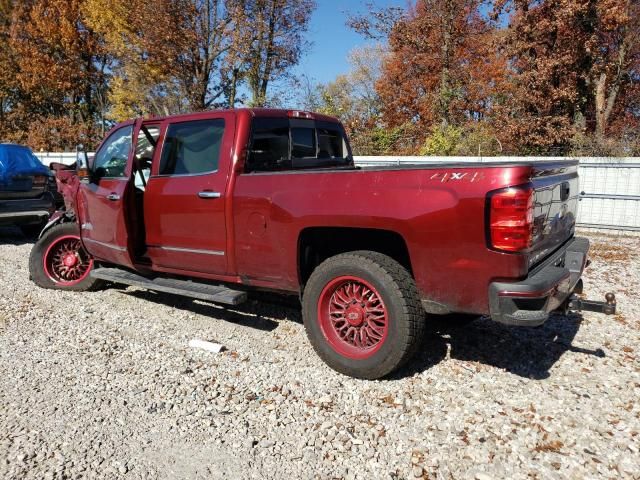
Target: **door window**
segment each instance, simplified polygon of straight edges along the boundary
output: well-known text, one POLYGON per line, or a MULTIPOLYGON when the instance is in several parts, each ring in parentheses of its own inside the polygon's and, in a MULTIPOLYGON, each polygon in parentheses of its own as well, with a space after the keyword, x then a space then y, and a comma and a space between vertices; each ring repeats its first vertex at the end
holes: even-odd
POLYGON ((114 132, 103 144, 95 156, 92 170, 96 178, 114 178, 125 177, 128 158, 131 147, 133 126, 129 125, 121 128, 114 132))
POLYGON ((223 119, 206 120, 176 123, 169 126, 166 135, 159 167, 159 175, 190 175, 208 173, 217 171, 225 124, 223 119))

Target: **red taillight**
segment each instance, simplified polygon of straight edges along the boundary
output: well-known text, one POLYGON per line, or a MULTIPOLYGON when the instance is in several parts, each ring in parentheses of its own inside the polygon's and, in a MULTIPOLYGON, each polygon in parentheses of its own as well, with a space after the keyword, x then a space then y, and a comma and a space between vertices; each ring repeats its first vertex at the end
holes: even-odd
POLYGON ((495 249, 510 252, 516 252, 523 251, 531 247, 533 234, 534 191, 530 188, 515 187, 497 191, 490 194, 489 231, 490 246, 495 249))

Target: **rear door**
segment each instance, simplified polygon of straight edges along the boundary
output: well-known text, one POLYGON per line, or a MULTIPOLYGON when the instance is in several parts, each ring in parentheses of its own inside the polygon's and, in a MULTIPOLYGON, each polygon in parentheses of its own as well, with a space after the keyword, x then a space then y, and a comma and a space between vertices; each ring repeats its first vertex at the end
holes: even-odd
POLYGON ((132 161, 133 153, 132 148, 133 138, 138 132, 140 121, 123 124, 112 131, 99 147, 90 166, 89 181, 81 181, 78 197, 78 214, 80 219, 82 240, 88 252, 100 260, 129 267, 133 266, 133 247, 128 230, 127 214, 133 202, 132 161))
POLYGON ((147 254, 155 268, 224 275, 227 271, 227 235, 225 221, 226 192, 235 127, 235 116, 229 112, 221 112, 190 120, 182 119, 164 124, 161 137, 162 147, 155 152, 150 179, 146 187, 144 202, 147 254))

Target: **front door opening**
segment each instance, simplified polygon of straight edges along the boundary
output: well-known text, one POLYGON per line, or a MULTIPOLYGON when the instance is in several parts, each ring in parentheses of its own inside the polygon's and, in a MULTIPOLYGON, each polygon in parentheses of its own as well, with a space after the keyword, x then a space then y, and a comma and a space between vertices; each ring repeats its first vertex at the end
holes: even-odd
POLYGON ((146 233, 144 217, 144 196, 151 170, 151 167, 160 135, 160 125, 143 124, 140 129, 137 139, 133 162, 133 169, 134 195, 133 210, 130 216, 130 224, 133 228, 134 240, 134 254, 137 259, 144 259, 146 252, 146 233))

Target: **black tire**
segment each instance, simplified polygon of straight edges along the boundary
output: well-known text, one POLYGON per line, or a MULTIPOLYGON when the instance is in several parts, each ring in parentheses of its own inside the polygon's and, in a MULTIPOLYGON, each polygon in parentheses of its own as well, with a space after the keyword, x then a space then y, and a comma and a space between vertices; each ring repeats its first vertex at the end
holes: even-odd
MULTIPOLYGON (((425 316, 414 280, 406 269, 393 259, 380 253, 369 251, 355 251, 331 257, 318 266, 309 278, 303 293, 303 319, 308 338, 320 358, 336 371, 352 377, 366 379, 378 379, 388 375, 403 365, 414 355, 424 336, 425 316), (375 351, 366 358, 356 358, 339 353, 334 346, 340 341, 334 338, 333 345, 324 331, 318 316, 329 288, 342 277, 355 277, 363 280, 375 289, 375 293, 379 295, 386 309, 387 326, 386 335, 375 351)), ((369 321, 367 316, 367 320, 361 324, 366 326, 369 321)), ((342 324, 347 328, 346 320, 342 324)), ((363 322, 359 319, 354 321, 363 322)))
MULTIPOLYGON (((30 254, 29 263, 30 278, 37 285, 43 288, 76 291, 85 291, 99 289, 104 284, 99 280, 93 279, 87 274, 73 284, 67 284, 55 281, 45 270, 45 256, 49 251, 51 246, 62 238, 75 236, 79 238, 80 233, 79 226, 74 222, 70 222, 57 225, 46 231, 42 237, 34 244, 30 254)), ((82 249, 80 253, 85 258, 90 258, 89 254, 82 249)), ((94 268, 92 260, 88 269, 94 268)))

